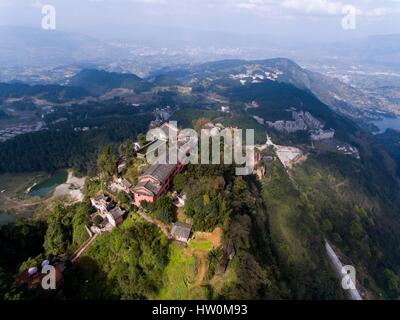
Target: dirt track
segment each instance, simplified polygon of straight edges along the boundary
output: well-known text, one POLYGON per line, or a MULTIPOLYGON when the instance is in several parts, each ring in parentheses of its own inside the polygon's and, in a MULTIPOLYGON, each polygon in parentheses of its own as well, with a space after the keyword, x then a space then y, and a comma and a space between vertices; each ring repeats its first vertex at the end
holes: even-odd
POLYGON ((196 232, 194 236, 195 239, 198 240, 203 240, 210 241, 212 244, 213 248, 215 248, 219 247, 221 243, 222 234, 222 230, 220 227, 216 227, 211 233, 207 232, 196 232))
POLYGON ((193 252, 195 253, 194 254, 198 260, 199 264, 198 268, 198 272, 196 276, 193 284, 194 286, 201 285, 203 281, 207 271, 206 258, 207 253, 205 251, 197 250, 193 252))

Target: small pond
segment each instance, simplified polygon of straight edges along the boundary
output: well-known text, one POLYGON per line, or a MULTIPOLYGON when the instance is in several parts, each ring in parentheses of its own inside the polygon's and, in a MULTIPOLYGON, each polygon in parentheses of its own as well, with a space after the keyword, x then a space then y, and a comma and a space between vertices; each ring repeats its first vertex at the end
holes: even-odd
POLYGON ((16 218, 15 215, 9 214, 0 213, 0 227, 9 223, 15 222, 16 218))
POLYGON ((29 191, 29 195, 43 197, 49 195, 57 186, 66 182, 68 176, 68 172, 66 171, 61 171, 56 173, 49 178, 41 182, 36 185, 29 191))

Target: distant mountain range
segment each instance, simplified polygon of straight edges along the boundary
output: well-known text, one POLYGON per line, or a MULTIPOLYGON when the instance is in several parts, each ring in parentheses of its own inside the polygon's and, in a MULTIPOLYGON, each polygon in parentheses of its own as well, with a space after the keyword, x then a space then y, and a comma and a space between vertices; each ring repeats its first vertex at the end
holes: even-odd
POLYGON ((143 30, 134 34, 124 34, 122 30, 120 35, 101 40, 84 35, 59 31, 47 31, 27 27, 1 26, 0 31, 0 63, 7 65, 30 65, 35 66, 95 63, 113 64, 117 61, 132 63, 132 58, 139 59, 144 56, 151 58, 158 48, 160 53, 157 59, 152 59, 155 64, 165 57, 163 53, 168 48, 174 56, 179 52, 192 61, 199 61, 200 56, 208 60, 218 60, 231 56, 249 59, 263 57, 272 57, 281 56, 288 57, 297 61, 313 61, 352 64, 370 64, 400 70, 399 62, 400 54, 400 34, 371 36, 366 38, 332 43, 318 44, 300 42, 295 39, 286 39, 278 38, 272 35, 235 35, 216 32, 193 31, 177 29, 169 30, 158 29, 154 30, 143 30), (144 49, 134 53, 130 48, 138 48, 149 49, 148 55, 144 49), (188 48, 192 48, 189 52, 184 51, 188 48), (163 36, 168 33, 168 37, 163 36))
POLYGON ((124 74, 112 72, 108 72, 103 70, 89 69, 85 69, 80 72, 70 79, 69 84, 73 86, 80 87, 84 88, 91 93, 96 95, 105 93, 110 90, 120 88, 132 89, 136 92, 140 92, 148 90, 151 88, 151 84, 148 82, 133 74, 124 74))
POLYGON ((369 64, 387 67, 400 71, 400 34, 393 34, 391 35, 378 35, 352 41, 330 44, 325 50, 332 55, 338 55, 339 58, 345 61, 352 61, 358 64, 369 64))
POLYGON ((69 85, 83 88, 94 95, 104 94, 109 90, 120 88, 132 89, 137 93, 150 90, 152 86, 196 85, 200 84, 209 77, 223 81, 239 76, 244 77, 245 73, 252 69, 252 76, 262 75, 264 79, 269 80, 266 74, 277 75, 271 80, 294 85, 296 88, 308 90, 314 94, 323 102, 335 110, 354 117, 367 117, 374 113, 379 106, 379 102, 368 96, 361 91, 336 79, 325 76, 321 74, 304 69, 291 60, 283 58, 250 61, 244 60, 225 60, 195 65, 190 65, 178 67, 166 68, 153 72, 147 78, 141 78, 133 74, 124 74, 92 69, 84 69, 69 80, 69 85))
POLYGON ((34 97, 38 99, 46 100, 52 102, 59 102, 63 100, 69 100, 82 98, 89 95, 88 91, 81 87, 68 86, 52 85, 30 85, 22 83, 0 83, 0 102, 7 99, 17 98, 30 98, 34 97))
POLYGON ((245 76, 246 72, 255 77, 262 74, 263 78, 268 78, 265 73, 277 76, 272 80, 276 81, 291 84, 300 89, 305 89, 310 91, 316 95, 320 100, 334 109, 343 113, 356 117, 364 117, 374 113, 379 106, 379 101, 366 95, 363 91, 330 77, 304 69, 291 60, 283 58, 259 60, 248 61, 246 60, 228 60, 212 62, 193 66, 185 66, 177 69, 173 68, 167 68, 151 73, 149 78, 154 80, 167 78, 181 81, 182 82, 189 82, 196 78, 204 79, 210 76, 221 78, 237 78, 242 77, 242 81, 247 81, 245 76))
POLYGON ((185 65, 178 67, 167 67, 151 73, 146 78, 141 78, 134 74, 110 72, 104 70, 90 69, 84 69, 68 79, 66 87, 53 85, 45 86, 30 86, 18 83, 1 84, 1 98, 21 96, 45 95, 49 93, 53 100, 62 96, 73 97, 82 97, 87 95, 100 96, 111 90, 121 88, 133 90, 136 94, 151 90, 154 86, 190 86, 195 88, 209 85, 211 79, 212 83, 229 81, 239 87, 253 82, 270 80, 290 84, 300 89, 309 91, 316 95, 318 99, 335 110, 353 117, 368 117, 375 114, 377 109, 385 110, 380 105, 379 100, 367 95, 362 91, 338 80, 304 69, 291 60, 282 58, 263 60, 225 60, 193 65, 185 65))
POLYGON ((2 26, 0 29, 0 37, 1 41, 0 48, 0 63, 7 66, 14 65, 19 67, 24 66, 39 66, 62 65, 89 63, 105 61, 109 61, 119 55, 119 50, 88 36, 58 31, 45 31, 41 29, 37 29, 24 27, 10 27, 2 26))

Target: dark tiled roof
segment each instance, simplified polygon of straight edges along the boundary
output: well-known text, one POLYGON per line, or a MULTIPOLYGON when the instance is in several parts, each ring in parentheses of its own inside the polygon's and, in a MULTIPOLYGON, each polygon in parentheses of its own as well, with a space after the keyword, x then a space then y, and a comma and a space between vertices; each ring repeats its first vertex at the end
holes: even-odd
POLYGON ((171 230, 171 234, 173 237, 177 237, 187 239, 189 238, 191 231, 191 225, 177 222, 178 223, 174 223, 171 230))
POLYGON ((153 164, 155 165, 151 165, 141 177, 145 176, 149 176, 152 177, 157 180, 161 183, 163 183, 169 175, 171 175, 174 170, 176 166, 175 164, 153 164))
POLYGON ((124 211, 120 210, 122 209, 118 207, 115 207, 115 208, 109 211, 109 212, 114 219, 120 218, 119 217, 124 215, 124 211))
POLYGON ((140 188, 144 188, 154 194, 152 195, 157 195, 159 192, 161 188, 161 185, 157 183, 153 182, 147 182, 143 183, 139 183, 134 189, 136 191, 140 188))

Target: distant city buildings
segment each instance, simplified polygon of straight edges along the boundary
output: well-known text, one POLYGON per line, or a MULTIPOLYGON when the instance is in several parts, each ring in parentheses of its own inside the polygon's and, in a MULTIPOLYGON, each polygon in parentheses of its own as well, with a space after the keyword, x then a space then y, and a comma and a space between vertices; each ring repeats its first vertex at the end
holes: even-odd
POLYGON ((0 142, 3 142, 13 138, 19 135, 44 130, 46 129, 45 124, 44 122, 40 121, 33 124, 19 124, 14 126, 10 126, 4 129, 0 130, 0 142))
POLYGON ((234 80, 239 80, 242 85, 244 85, 248 82, 253 83, 260 83, 266 80, 275 81, 284 73, 279 70, 265 70, 264 66, 257 64, 253 64, 255 65, 246 66, 244 71, 238 72, 240 73, 230 74, 230 78, 234 80))

